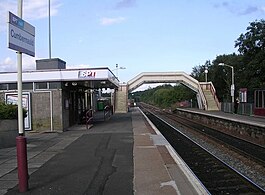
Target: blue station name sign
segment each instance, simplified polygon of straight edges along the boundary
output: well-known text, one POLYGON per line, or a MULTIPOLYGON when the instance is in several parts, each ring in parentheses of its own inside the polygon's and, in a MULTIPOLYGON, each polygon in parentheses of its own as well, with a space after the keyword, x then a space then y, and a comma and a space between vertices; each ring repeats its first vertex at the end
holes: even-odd
POLYGON ((8 20, 8 48, 27 54, 34 57, 35 55, 35 27, 34 27, 17 16, 10 12, 9 11, 8 20))

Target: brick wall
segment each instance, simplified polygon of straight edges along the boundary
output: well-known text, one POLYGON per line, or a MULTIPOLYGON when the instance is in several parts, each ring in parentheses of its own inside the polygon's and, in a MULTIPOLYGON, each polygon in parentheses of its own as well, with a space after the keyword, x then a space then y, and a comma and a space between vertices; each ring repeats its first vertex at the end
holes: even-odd
POLYGON ((39 131, 51 131, 51 108, 50 104, 52 100, 52 105, 53 111, 52 109, 53 116, 52 121, 53 119, 53 131, 63 131, 64 129, 63 123, 62 108, 62 91, 60 90, 52 90, 51 93, 47 91, 43 92, 33 92, 32 95, 32 130, 39 131))
POLYGON ((212 128, 227 134, 235 136, 254 143, 262 145, 265 145, 265 129, 262 127, 242 123, 234 121, 227 120, 213 116, 212 117, 203 115, 203 114, 188 112, 189 111, 176 110, 175 113, 186 118, 191 119, 194 121, 212 128))
POLYGON ((115 112, 118 113, 127 113, 128 111, 128 102, 127 104, 128 98, 128 94, 127 85, 120 85, 120 86, 117 92, 116 93, 116 107, 115 112))

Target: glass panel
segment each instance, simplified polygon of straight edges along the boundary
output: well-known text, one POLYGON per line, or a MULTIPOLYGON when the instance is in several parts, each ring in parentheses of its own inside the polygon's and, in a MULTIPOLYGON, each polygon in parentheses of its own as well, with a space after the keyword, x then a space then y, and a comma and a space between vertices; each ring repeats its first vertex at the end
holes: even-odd
POLYGON ((38 82, 40 83, 35 83, 35 89, 48 89, 47 84, 47 82, 38 82))
POLYGON ((22 86, 23 90, 32 90, 33 88, 33 83, 23 83, 22 86))
POLYGON ((49 85, 49 89, 61 89, 61 82, 50 82, 49 85))
POLYGON ((7 86, 9 85, 5 84, 0 84, 0 90, 7 90, 7 86))
POLYGON ((17 90, 17 83, 11 83, 9 84, 8 85, 8 90, 17 90))

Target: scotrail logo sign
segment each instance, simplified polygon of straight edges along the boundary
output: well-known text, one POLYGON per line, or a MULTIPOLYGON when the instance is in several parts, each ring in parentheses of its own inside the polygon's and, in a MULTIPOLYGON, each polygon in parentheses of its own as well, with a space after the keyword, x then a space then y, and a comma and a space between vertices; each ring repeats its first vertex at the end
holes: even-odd
POLYGON ((24 29, 24 21, 15 15, 11 13, 10 13, 9 17, 10 15, 10 20, 11 24, 12 24, 22 29, 24 29))
POLYGON ((93 77, 93 79, 96 75, 96 72, 88 70, 80 70, 78 73, 78 78, 86 78, 93 77))
POLYGON ((35 28, 17 16, 10 12, 9 11, 8 24, 8 48, 27 54, 33 56, 35 56, 35 28))

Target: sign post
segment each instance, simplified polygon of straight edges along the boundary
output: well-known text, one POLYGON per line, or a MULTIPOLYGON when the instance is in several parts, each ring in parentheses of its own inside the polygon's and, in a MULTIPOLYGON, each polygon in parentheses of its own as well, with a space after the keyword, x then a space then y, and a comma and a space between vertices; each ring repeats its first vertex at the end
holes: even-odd
POLYGON ((16 137, 17 157, 18 174, 19 184, 19 192, 26 192, 28 189, 28 172, 26 139, 24 130, 24 126, 23 122, 24 120, 23 116, 22 97, 22 52, 31 56, 35 56, 35 28, 23 20, 22 19, 22 10, 23 0, 18 0, 18 17, 10 12, 9 11, 8 24, 8 48, 12 49, 17 51, 17 75, 18 97, 18 136, 16 137))
POLYGON ((8 22, 8 48, 18 51, 18 52, 27 54, 31 56, 35 56, 35 28, 31 25, 17 16, 10 12, 9 11, 8 22))

